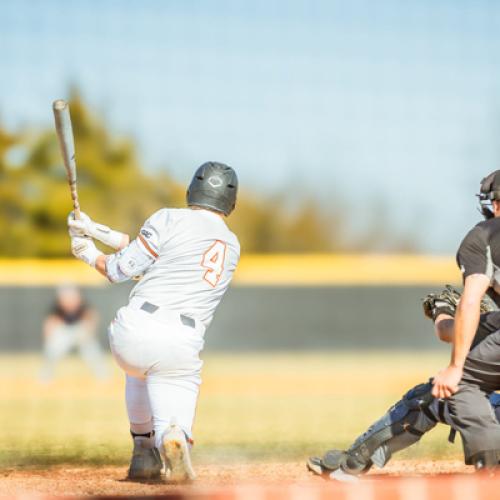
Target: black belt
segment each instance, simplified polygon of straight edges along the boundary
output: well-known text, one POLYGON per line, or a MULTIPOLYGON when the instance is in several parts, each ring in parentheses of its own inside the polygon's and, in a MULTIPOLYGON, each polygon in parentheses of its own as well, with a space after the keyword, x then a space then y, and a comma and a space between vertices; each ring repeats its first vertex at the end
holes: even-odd
MULTIPOLYGON (((159 308, 159 306, 158 306, 146 301, 141 305, 140 309, 150 314, 154 314, 159 308)), ((196 326, 196 323, 194 319, 190 317, 183 314, 179 314, 180 319, 182 323, 186 326, 193 328, 197 327, 196 326)))

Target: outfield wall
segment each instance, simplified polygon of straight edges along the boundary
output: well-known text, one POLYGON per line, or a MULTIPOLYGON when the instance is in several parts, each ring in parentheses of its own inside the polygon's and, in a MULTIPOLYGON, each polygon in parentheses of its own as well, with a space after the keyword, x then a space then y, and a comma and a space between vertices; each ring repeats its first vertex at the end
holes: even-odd
MULTIPOLYGON (((376 256, 303 255, 299 256, 252 256, 243 258, 233 287, 229 290, 207 335, 206 348, 211 350, 328 349, 425 349, 440 348, 429 323, 422 315, 420 300, 428 291, 437 289, 447 282, 457 282, 459 276, 452 258, 429 256, 376 256)), ((110 285, 85 265, 72 261, 0 261, 0 351, 35 351, 41 348, 41 322, 52 304, 56 284, 70 281, 81 285, 88 300, 100 313, 100 338, 106 346, 106 326, 120 306, 126 304, 128 294, 133 284, 110 285)))
MULTIPOLYGON (((391 348, 435 348, 438 342, 433 338, 430 322, 425 320, 421 312, 420 299, 428 291, 429 287, 362 287, 233 287, 227 294, 207 335, 206 348, 216 350, 286 349, 391 348)), ((41 347, 40 324, 53 298, 53 287, 2 287, 0 291, 0 314, 1 320, 0 350, 37 350, 41 347)), ((129 288, 126 284, 112 287, 85 287, 84 291, 89 301, 99 312, 101 319, 100 336, 105 344, 105 327, 112 318, 117 308, 126 303, 129 288)))

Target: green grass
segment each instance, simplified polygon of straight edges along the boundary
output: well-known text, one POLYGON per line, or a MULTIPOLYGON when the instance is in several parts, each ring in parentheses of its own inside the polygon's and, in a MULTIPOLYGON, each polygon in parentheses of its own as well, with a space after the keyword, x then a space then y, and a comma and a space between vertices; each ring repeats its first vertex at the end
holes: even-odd
MULTIPOLYGON (((202 463, 245 461, 278 461, 299 460, 333 446, 346 447, 409 388, 425 380, 446 362, 446 354, 429 352, 353 353, 339 353, 271 354, 206 354, 202 388, 195 427, 195 459, 202 463)), ((109 381, 99 382, 92 379, 81 361, 74 359, 65 360, 59 368, 56 381, 45 386, 36 379, 41 359, 33 356, 3 355, 0 360, 0 467, 44 467, 62 464, 89 465, 125 464, 129 460, 130 441, 123 397, 123 374, 111 363, 112 375, 109 381)), ((447 444, 447 427, 439 425, 416 446, 398 455, 403 458, 448 458, 461 456, 461 444, 447 444)))

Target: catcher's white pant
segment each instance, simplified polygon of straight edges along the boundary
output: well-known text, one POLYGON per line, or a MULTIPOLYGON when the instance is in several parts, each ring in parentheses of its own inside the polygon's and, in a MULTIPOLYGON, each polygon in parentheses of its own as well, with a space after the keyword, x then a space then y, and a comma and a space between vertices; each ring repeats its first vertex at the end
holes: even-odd
POLYGON ((135 297, 127 306, 120 309, 109 328, 109 337, 112 354, 119 365, 126 373, 126 401, 131 430, 136 433, 148 433, 154 428, 157 448, 161 443, 161 436, 171 423, 175 422, 191 437, 201 378, 200 374, 202 365, 199 354, 204 344, 204 327, 200 322, 191 320, 192 324, 184 324, 180 314, 158 309, 152 313, 140 308, 145 302, 135 297))

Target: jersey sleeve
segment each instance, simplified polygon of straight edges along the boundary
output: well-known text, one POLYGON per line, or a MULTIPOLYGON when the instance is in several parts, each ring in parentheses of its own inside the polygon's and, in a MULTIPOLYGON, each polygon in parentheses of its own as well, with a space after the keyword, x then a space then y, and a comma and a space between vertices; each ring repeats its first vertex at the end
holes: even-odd
POLYGON ((469 276, 475 274, 481 274, 485 275, 491 280, 493 277, 493 265, 489 243, 488 232, 482 226, 477 226, 469 232, 460 245, 457 255, 457 262, 463 276, 464 281, 469 276))
POLYGON ((110 281, 115 282, 120 282, 140 276, 155 262, 159 255, 160 249, 165 237, 168 218, 168 210, 160 210, 151 216, 142 226, 136 239, 131 242, 128 246, 119 252, 108 257, 106 261, 106 273, 110 281))
POLYGON ((137 240, 144 250, 152 256, 156 260, 159 254, 161 246, 166 240, 168 233, 168 228, 167 230, 169 219, 168 210, 162 209, 153 214, 150 218, 148 218, 141 228, 138 235, 137 240))

